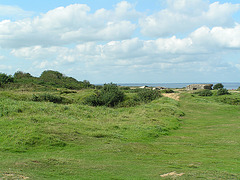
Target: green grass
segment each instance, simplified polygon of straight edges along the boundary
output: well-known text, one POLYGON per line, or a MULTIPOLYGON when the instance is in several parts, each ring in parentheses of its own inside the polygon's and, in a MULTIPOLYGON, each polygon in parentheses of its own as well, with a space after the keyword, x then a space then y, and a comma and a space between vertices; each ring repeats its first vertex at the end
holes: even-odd
MULTIPOLYGON (((124 108, 91 107, 81 104, 82 100, 92 92, 92 90, 83 90, 76 93, 62 94, 61 96, 71 100, 72 104, 56 104, 49 102, 34 102, 30 99, 35 92, 0 92, 0 179, 23 179, 27 177, 34 179, 160 179, 162 175, 174 171, 179 174, 185 173, 181 176, 168 176, 161 179, 239 179, 240 155, 240 142, 239 138, 240 134, 239 128, 240 106, 236 105, 231 105, 216 101, 215 97, 203 97, 182 93, 180 102, 164 97, 147 104, 124 108)), ((240 94, 233 94, 234 98, 240 94)), ((53 94, 60 95, 58 91, 53 94)))

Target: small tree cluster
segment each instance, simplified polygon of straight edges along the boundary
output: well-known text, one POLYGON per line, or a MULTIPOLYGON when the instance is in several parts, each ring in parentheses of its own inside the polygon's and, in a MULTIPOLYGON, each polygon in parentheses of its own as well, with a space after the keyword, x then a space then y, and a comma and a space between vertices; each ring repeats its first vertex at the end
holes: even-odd
POLYGON ((215 90, 221 89, 224 88, 223 84, 222 83, 218 83, 214 85, 213 88, 215 90))
POLYGON ((217 90, 217 94, 216 95, 220 96, 221 95, 225 95, 230 94, 226 88, 224 88, 223 84, 219 83, 218 83, 214 85, 213 89, 216 90, 217 90))

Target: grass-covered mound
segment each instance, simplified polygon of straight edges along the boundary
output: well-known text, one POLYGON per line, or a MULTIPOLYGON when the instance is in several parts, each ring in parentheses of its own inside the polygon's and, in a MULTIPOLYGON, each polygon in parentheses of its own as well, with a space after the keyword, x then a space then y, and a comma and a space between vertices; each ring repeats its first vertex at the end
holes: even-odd
MULTIPOLYGON (((140 141, 146 141, 153 140, 162 135, 168 134, 171 129, 177 129, 179 126, 179 117, 185 114, 179 109, 179 105, 176 101, 165 98, 158 99, 148 104, 143 104, 136 107, 126 108, 93 107, 81 104, 77 104, 73 102, 70 104, 61 104, 49 101, 40 101, 41 96, 34 95, 35 103, 30 97, 30 93, 28 94, 5 92, 0 92, 0 99, 1 133, 1 150, 20 151, 25 151, 36 148, 51 148, 55 146, 78 145, 78 138, 99 138, 116 139, 133 142, 140 141)), ((54 100, 60 100, 53 96, 48 95, 43 97, 45 98, 49 96, 54 100)), ((75 93, 72 96, 72 99, 75 94, 76 99, 80 95, 75 93)))

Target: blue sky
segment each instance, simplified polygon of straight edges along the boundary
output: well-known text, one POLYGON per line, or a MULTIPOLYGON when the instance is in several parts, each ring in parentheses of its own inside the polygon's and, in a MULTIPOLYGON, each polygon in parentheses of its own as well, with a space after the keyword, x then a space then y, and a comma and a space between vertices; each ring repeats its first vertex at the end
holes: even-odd
POLYGON ((236 0, 222 1, 206 0, 133 0, 124 1, 118 0, 103 0, 99 1, 87 0, 60 0, 42 1, 16 0, 0 1, 0 72, 10 74, 20 71, 28 72, 34 76, 39 76, 45 70, 56 70, 80 80, 88 80, 92 83, 132 83, 203 82, 240 82, 240 3, 236 0))

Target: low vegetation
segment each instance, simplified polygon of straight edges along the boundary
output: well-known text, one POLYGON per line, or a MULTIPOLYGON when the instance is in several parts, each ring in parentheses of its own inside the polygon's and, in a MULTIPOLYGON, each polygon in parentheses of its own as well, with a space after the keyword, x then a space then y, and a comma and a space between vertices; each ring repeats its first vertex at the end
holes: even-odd
POLYGON ((13 81, 5 83, 0 89, 0 179, 162 179, 239 179, 240 175, 239 170, 240 162, 238 154, 240 150, 239 145, 239 110, 240 94, 232 91, 231 94, 217 95, 218 90, 212 90, 213 96, 201 96, 182 91, 180 101, 165 97, 158 91, 147 89, 131 89, 127 87, 120 87, 112 83, 97 87, 92 85, 83 87, 83 82, 74 81, 70 78, 66 78, 59 73, 49 73, 56 79, 64 79, 63 82, 44 81, 27 73, 18 73, 13 76, 13 81), (66 84, 75 84, 73 88, 66 88, 66 84))
POLYGON ((206 89, 204 90, 202 90, 196 93, 200 96, 212 96, 213 94, 214 93, 210 90, 206 89))
POLYGON ((172 89, 165 89, 160 92, 164 93, 172 93, 176 92, 172 89))
POLYGON ((223 95, 230 94, 227 89, 223 88, 217 90, 217 94, 218 96, 223 95))

